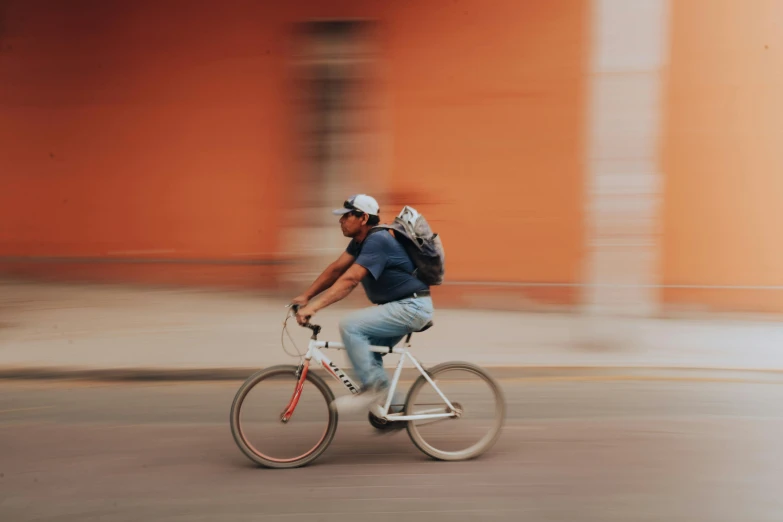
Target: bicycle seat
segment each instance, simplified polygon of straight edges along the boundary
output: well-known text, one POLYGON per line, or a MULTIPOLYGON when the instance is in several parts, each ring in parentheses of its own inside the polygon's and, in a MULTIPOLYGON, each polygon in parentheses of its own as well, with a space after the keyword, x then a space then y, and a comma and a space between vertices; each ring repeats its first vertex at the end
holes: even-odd
POLYGON ((432 321, 427 322, 422 328, 418 330, 414 330, 414 332, 421 332, 425 331, 430 328, 434 325, 434 322, 432 321))
POLYGON ((408 333, 405 340, 406 343, 409 343, 413 333, 423 332, 424 331, 432 327, 434 323, 432 322, 434 321, 428 321, 422 328, 417 330, 413 330, 408 333))

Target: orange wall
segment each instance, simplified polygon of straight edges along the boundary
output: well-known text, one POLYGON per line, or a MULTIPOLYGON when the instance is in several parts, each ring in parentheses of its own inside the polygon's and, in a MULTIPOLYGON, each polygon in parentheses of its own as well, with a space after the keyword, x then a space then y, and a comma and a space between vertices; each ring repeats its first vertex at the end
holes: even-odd
POLYGON ((284 27, 258 8, 254 16, 247 16, 246 7, 184 2, 15 2, 5 2, 0 77, 7 79, 0 92, 0 224, 0 255, 159 257, 188 258, 267 258, 275 256, 279 238, 277 202, 281 193, 280 173, 286 171, 287 117, 279 101, 284 95, 284 27))
MULTIPOLYGON (((691 0, 672 3, 671 65, 665 126, 664 159, 665 183, 663 229, 663 280, 667 285, 783 285, 783 243, 779 229, 783 216, 783 152, 780 128, 783 117, 783 38, 779 22, 783 17, 783 3, 776 0, 755 0, 752 5, 732 0, 691 0)), ((667 289, 662 298, 669 303, 700 303, 717 308, 783 311, 783 294, 777 291, 667 289)))
MULTIPOLYGON (((293 131, 290 85, 291 23, 316 18, 362 18, 379 21, 380 75, 374 99, 384 99, 386 119, 379 124, 390 145, 390 194, 380 194, 380 199, 414 204, 426 213, 447 244, 449 280, 578 282, 582 255, 583 146, 587 12, 587 0, 545 3, 529 1, 433 0, 418 4, 311 0, 275 6, 253 2, 154 2, 147 0, 119 4, 96 1, 29 3, 20 0, 5 3, 3 44, 12 46, 0 62, 0 76, 17 79, 0 90, 0 178, 6 190, 0 191, 0 255, 111 256, 197 258, 274 258, 280 247, 280 199, 296 196, 293 131)), ((385 219, 392 218, 397 207, 385 206, 385 219)))
POLYGON ((588 1, 579 0, 551 2, 462 0, 429 2, 395 11, 389 47, 394 159, 393 189, 405 195, 430 218, 442 236, 447 253, 447 273, 449 281, 579 282, 583 253, 584 147, 588 13, 588 1))

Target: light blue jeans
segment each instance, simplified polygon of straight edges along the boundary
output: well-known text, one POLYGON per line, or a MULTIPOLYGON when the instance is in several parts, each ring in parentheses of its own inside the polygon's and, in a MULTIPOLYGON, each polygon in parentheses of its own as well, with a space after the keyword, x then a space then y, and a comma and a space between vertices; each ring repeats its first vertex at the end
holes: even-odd
MULTIPOLYGON (((352 313, 343 318, 339 325, 340 334, 357 377, 363 387, 388 384, 388 377, 383 367, 382 354, 370 351, 370 345, 395 347, 409 332, 418 330, 431 320, 434 311, 431 296, 422 297, 411 298, 362 309, 352 313)), ((398 398, 395 393, 395 403, 398 398)))

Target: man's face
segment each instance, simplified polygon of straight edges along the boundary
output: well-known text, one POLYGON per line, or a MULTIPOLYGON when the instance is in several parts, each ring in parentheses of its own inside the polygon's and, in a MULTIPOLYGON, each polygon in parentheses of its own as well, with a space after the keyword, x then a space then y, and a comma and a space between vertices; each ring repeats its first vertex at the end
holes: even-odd
POLYGON ((342 232, 345 237, 353 238, 359 234, 362 229, 363 224, 366 218, 366 215, 357 216, 354 212, 349 212, 342 215, 339 220, 342 232))

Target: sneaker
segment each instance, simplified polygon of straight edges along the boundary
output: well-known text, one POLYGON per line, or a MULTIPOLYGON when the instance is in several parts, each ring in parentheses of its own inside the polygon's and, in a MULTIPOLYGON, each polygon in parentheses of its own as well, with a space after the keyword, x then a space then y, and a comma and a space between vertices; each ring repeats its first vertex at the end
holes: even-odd
POLYGON ((386 383, 375 386, 370 386, 361 390, 358 394, 353 394, 336 398, 330 405, 331 408, 341 414, 361 413, 368 411, 373 406, 377 404, 385 398, 388 392, 389 385, 386 383))

